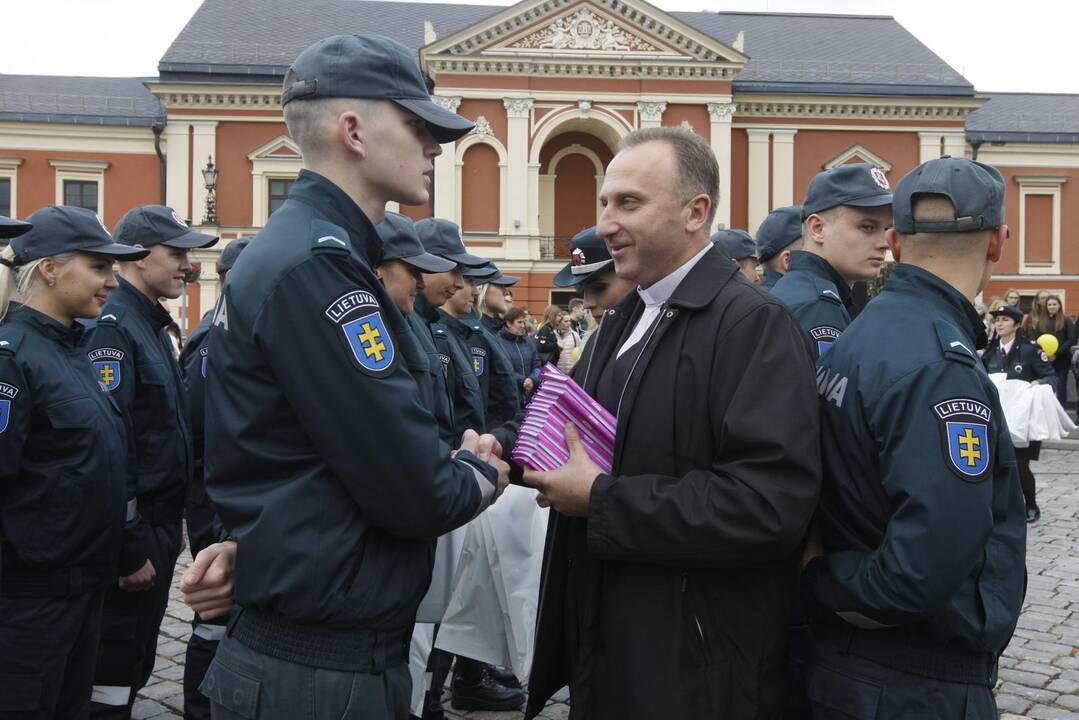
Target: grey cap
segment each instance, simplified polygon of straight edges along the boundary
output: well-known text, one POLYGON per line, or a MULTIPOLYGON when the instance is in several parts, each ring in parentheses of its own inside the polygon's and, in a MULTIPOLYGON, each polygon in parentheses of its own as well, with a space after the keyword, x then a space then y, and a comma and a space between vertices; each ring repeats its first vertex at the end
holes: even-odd
POLYGON ((843 205, 859 207, 878 207, 890 205, 893 200, 890 184, 883 170, 868 163, 844 164, 817 174, 810 182, 801 211, 801 221, 813 214, 843 205))
POLYGON ((141 245, 145 247, 161 244, 184 249, 193 249, 210 247, 218 242, 218 237, 194 231, 186 223, 176 212, 167 206, 157 205, 143 205, 128 211, 117 224, 114 235, 117 242, 128 245, 141 245))
POLYGON ((757 247, 753 239, 746 231, 737 229, 726 229, 718 231, 711 236, 711 243, 719 245, 728 256, 737 261, 750 257, 757 258, 757 247))
POLYGON ((247 247, 250 242, 250 238, 240 238, 228 243, 222 251, 217 262, 217 273, 227 272, 231 270, 242 251, 247 247))
POLYGON ((968 232, 996 228, 1004 224, 1005 214, 1004 204, 1005 186, 1002 176, 994 167, 964 158, 941 157, 922 164, 901 179, 895 192, 894 229, 901 234, 968 232), (913 214, 913 201, 916 195, 939 195, 947 197, 955 207, 955 219, 940 221, 915 221, 913 214))
POLYGON ((416 233, 425 250, 430 253, 437 255, 452 261, 457 264, 472 268, 479 268, 488 264, 489 260, 468 253, 462 240, 459 226, 450 221, 439 218, 424 218, 414 224, 416 233))
POLYGON ((114 242, 95 212, 79 207, 69 206, 48 206, 34 212, 28 217, 30 230, 11 240, 10 246, 15 252, 15 260, 3 263, 13 267, 26 264, 34 260, 70 252, 79 251, 109 256, 124 261, 140 260, 149 254, 148 250, 114 242))
POLYGON ((399 260, 413 266, 425 273, 438 273, 450 271, 456 267, 456 263, 426 252, 418 237, 411 219, 398 213, 387 212, 382 222, 376 226, 376 230, 383 244, 383 254, 382 261, 399 260))
POLYGON ((21 221, 5 216, 0 215, 0 239, 8 239, 16 237, 29 231, 33 226, 29 223, 21 221))
POLYGON ((471 121, 438 105, 432 100, 414 54, 395 40, 375 35, 337 35, 319 41, 304 49, 289 68, 296 80, 281 94, 282 107, 293 101, 318 98, 337 97, 389 100, 410 111, 425 121, 431 133, 439 143, 447 143, 460 138, 475 126, 471 121))
POLYGON ((756 240, 758 256, 759 260, 763 262, 770 259, 801 238, 803 231, 803 225, 801 217, 801 206, 787 206, 773 210, 762 222, 757 231, 756 240))

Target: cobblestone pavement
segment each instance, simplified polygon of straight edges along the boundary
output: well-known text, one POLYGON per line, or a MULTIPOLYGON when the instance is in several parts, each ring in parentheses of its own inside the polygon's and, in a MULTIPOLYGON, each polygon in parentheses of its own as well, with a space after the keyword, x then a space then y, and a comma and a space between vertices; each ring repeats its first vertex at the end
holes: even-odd
MULTIPOLYGON (((1043 516, 1039 522, 1029 527, 1027 563, 1029 578, 1025 607, 1012 642, 1001 658, 997 699, 1002 719, 1079 720, 1079 537, 1079 447, 1075 450, 1043 450, 1041 462, 1031 464, 1038 479, 1038 497, 1043 516)), ((137 720, 182 718, 182 680, 185 646, 190 633, 191 612, 178 598, 179 571, 175 574, 170 603, 161 631, 157 664, 150 684, 141 692, 132 716, 137 720)), ((450 711, 448 717, 481 720, 515 720, 522 717, 518 712, 476 712, 460 714, 450 711)), ((544 712, 543 717, 558 720, 569 717, 564 691, 544 712)))

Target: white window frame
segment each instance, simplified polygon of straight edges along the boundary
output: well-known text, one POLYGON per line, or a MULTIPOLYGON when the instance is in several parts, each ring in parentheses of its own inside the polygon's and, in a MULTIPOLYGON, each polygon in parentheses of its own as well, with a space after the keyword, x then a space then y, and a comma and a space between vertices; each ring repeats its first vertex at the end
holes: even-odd
POLYGON ((1037 175, 1017 175, 1013 178, 1019 185, 1019 275, 1029 275, 1060 273, 1061 247, 1061 216, 1062 186, 1069 178, 1065 176, 1037 175), (1026 256, 1026 198, 1032 195, 1050 196, 1052 201, 1051 236, 1051 262, 1028 262, 1026 256))
POLYGON ((298 145, 288 135, 281 135, 256 149, 247 156, 252 164, 252 227, 264 227, 269 217, 269 180, 295 180, 304 166, 298 145), (282 156, 272 154, 283 147, 286 147, 295 152, 295 156, 282 156))
POLYGON ((18 169, 24 161, 22 158, 4 157, 0 157, 0 180, 10 180, 10 217, 14 218, 18 218, 17 193, 17 187, 18 169))
POLYGON ((96 213, 100 219, 104 220, 105 194, 105 172, 110 166, 110 162, 100 161, 56 159, 50 159, 49 164, 54 168, 55 178, 55 205, 63 205, 65 200, 64 189, 64 181, 74 181, 93 182, 97 184, 97 206, 96 213))

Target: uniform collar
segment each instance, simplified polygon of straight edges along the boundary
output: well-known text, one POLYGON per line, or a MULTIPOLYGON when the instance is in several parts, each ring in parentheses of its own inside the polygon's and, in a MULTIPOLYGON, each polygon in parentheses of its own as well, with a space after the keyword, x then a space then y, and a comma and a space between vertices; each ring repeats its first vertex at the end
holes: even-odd
POLYGON ((460 319, 453 316, 441 308, 437 310, 438 320, 455 331, 459 335, 465 336, 471 334, 473 327, 473 323, 467 322, 467 318, 460 319))
POLYGON ((801 250, 792 252, 790 259, 790 264, 788 272, 798 270, 806 272, 812 275, 832 282, 836 287, 844 306, 849 307, 851 300, 851 288, 847 282, 826 259, 818 255, 801 250))
POLYGON ((416 294, 414 305, 414 312, 420 317, 429 325, 437 321, 439 317, 437 309, 430 303, 422 292, 416 294))
POLYGON ((310 170, 304 169, 300 172, 289 193, 289 198, 300 201, 316 209, 320 217, 349 231, 350 236, 354 249, 364 257, 373 269, 382 263, 382 244, 370 220, 356 203, 337 185, 323 176, 310 170))
POLYGON ((173 322, 172 317, 159 302, 150 299, 127 280, 121 277, 118 281, 119 286, 109 294, 109 300, 118 299, 126 306, 136 310, 157 330, 165 328, 173 322))
POLYGON ((72 326, 65 326, 49 316, 34 309, 16 302, 10 302, 5 324, 11 323, 29 328, 67 347, 77 347, 82 341, 84 334, 84 327, 76 321, 72 326))
POLYGON ((893 268, 885 286, 884 292, 895 292, 914 295, 929 302, 948 313, 953 323, 966 331, 976 348, 981 349, 987 345, 987 337, 985 327, 973 304, 953 287, 932 273, 919 267, 903 263, 897 263, 893 268))

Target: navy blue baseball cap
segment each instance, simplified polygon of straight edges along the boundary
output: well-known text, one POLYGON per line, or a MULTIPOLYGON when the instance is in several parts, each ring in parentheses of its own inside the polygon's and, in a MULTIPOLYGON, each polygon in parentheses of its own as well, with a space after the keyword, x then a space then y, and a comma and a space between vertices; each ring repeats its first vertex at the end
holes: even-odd
POLYGON ((1023 312, 1017 307, 1009 305, 1006 305, 989 313, 994 317, 1002 315, 1012 318, 1017 324, 1021 324, 1023 322, 1024 316, 1023 312))
POLYGON ((452 261, 456 264, 471 268, 478 268, 488 264, 489 260, 468 253, 462 240, 459 226, 450 221, 439 218, 425 218, 415 223, 414 227, 417 235, 425 251, 452 261))
POLYGON ((792 243, 802 238, 803 232, 803 225, 801 215, 801 206, 788 206, 774 209, 762 222, 757 231, 756 242, 759 261, 765 262, 784 250, 792 243))
POLYGON ((893 198, 890 185, 883 170, 868 163, 844 164, 817 174, 810 182, 801 211, 801 220, 805 221, 810 215, 843 205, 859 207, 879 207, 892 204, 893 198))
POLYGON ((582 284, 597 273, 612 269, 613 260, 605 242, 598 235, 594 226, 581 231, 571 239, 571 260, 553 279, 554 286, 563 287, 569 287, 582 284))
POLYGON ((183 219, 171 208, 161 205, 142 205, 126 212, 115 228, 115 240, 126 245, 140 245, 147 247, 160 244, 183 249, 193 249, 210 247, 218 242, 218 237, 192 230, 183 219))
POLYGON ((382 222, 375 227, 383 244, 383 254, 382 261, 399 260, 427 273, 438 273, 450 271, 456 267, 456 263, 426 252, 417 234, 411 219, 398 213, 387 212, 382 222))
POLYGON ((343 97, 392 101, 423 119, 437 142, 447 143, 462 137, 474 127, 473 122, 436 104, 431 97, 414 54, 401 44, 391 39, 375 35, 336 35, 319 41, 304 49, 292 64, 285 79, 293 79, 292 84, 283 91, 281 99, 282 107, 294 101, 318 98, 343 97))
POLYGON ((30 223, 21 221, 5 216, 0 215, 0 239, 9 239, 23 234, 30 230, 32 226, 30 223))
POLYGON ((757 247, 753 239, 746 231, 737 229, 724 229, 718 231, 711 236, 711 243, 719 245, 728 256, 736 261, 751 257, 757 258, 757 247))
POLYGON ((1005 186, 1002 176, 994 167, 964 158, 941 157, 922 164, 901 179, 896 189, 894 209, 894 228, 901 234, 969 232, 996 228, 1004 224, 1005 218, 1004 204, 1005 186), (955 208, 955 220, 917 221, 913 215, 913 201, 917 195, 940 195, 948 198, 955 208))
POLYGON ((47 206, 31 214, 27 220, 33 228, 12 240, 10 244, 16 255, 10 266, 23 265, 38 259, 75 251, 79 251, 115 257, 120 260, 138 260, 147 256, 150 251, 114 242, 96 213, 87 209, 71 206, 47 206))
POLYGON ((237 259, 243 250, 247 247, 250 242, 250 238, 240 238, 228 243, 221 252, 217 264, 217 270, 219 274, 231 270, 237 259))
POLYGON ((486 280, 486 283, 502 287, 511 287, 515 285, 520 281, 520 277, 517 276, 507 275, 498 270, 497 274, 493 277, 486 280))

